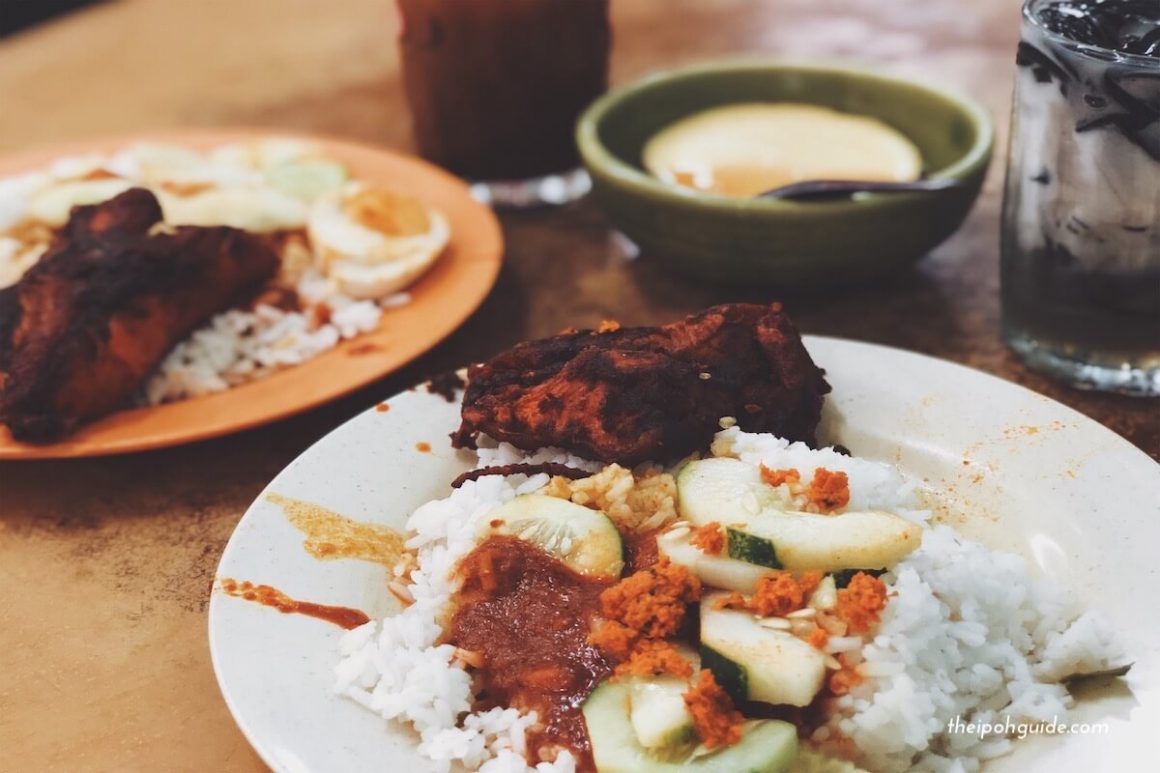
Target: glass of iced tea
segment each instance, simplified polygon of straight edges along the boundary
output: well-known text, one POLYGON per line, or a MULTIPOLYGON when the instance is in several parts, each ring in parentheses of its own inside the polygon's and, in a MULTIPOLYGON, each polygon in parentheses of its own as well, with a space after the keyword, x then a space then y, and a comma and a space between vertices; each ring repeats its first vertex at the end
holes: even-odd
POLYGON ((1056 375, 1076 386, 1141 395, 1160 395, 1160 0, 1027 0, 1023 9, 1001 243, 1003 324, 1004 339, 1031 367, 1056 375))
POLYGON ((586 106, 607 88, 610 35, 608 0, 397 0, 401 21, 400 45, 404 86, 412 114, 415 141, 422 156, 473 182, 476 196, 495 205, 521 206, 564 203, 583 195, 588 189, 588 178, 580 168, 573 134, 575 121, 586 106))

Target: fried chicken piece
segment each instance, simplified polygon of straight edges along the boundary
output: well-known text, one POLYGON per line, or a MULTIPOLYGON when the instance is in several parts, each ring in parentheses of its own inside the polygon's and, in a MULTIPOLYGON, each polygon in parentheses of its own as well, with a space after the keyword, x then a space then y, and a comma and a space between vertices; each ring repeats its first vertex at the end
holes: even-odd
POLYGON ((124 405, 173 345, 216 313, 248 300, 277 271, 279 257, 262 238, 228 227, 183 227, 150 234, 163 218, 156 196, 144 189, 131 189, 104 203, 76 208, 49 251, 13 286, 0 291, 0 422, 6 423, 15 438, 35 443, 56 440, 81 424, 124 405))
POLYGON ((525 449, 556 445, 598 461, 632 464, 648 459, 669 461, 708 445, 722 416, 733 416, 744 431, 772 433, 813 444, 823 398, 830 388, 804 348, 799 335, 779 304, 734 304, 716 306, 667 326, 570 332, 517 346, 485 363, 470 367, 460 429, 452 436, 457 447, 473 447, 480 432, 525 449))

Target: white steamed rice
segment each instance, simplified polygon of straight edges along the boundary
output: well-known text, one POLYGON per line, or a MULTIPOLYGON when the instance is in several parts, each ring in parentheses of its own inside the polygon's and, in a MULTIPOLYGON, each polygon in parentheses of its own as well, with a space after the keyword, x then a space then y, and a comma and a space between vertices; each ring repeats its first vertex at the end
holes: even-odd
MULTIPOLYGON (((1070 674, 1108 667, 1121 656, 1107 625, 1095 612, 1082 613, 1063 589, 1032 575, 1022 557, 992 550, 959 537, 949 526, 927 528, 920 548, 883 576, 891 597, 878 626, 867 636, 830 639, 829 652, 844 651, 851 664, 865 659, 860 671, 869 678, 847 695, 836 699, 837 713, 812 738, 824 745, 843 735, 853 741, 863 756, 860 762, 875 771, 978 771, 981 761, 1010 752, 1011 740, 946 732, 954 717, 978 723, 1045 721, 1064 717, 1073 701, 1059 679, 1070 674)), ((930 512, 919 509, 916 484, 888 465, 840 455, 829 449, 814 450, 770 436, 743 433, 734 428, 719 433, 713 452, 774 468, 798 468, 806 475, 819 466, 848 473, 851 496, 848 510, 889 510, 916 522, 927 522, 930 512)))
MULTIPOLYGON (((466 482, 446 498, 426 503, 414 512, 406 525, 412 536, 406 545, 417 552, 417 567, 411 572, 408 590, 415 602, 396 615, 369 623, 346 634, 341 643, 341 660, 336 669, 336 690, 386 718, 407 723, 420 735, 419 752, 430 759, 434 770, 449 770, 453 762, 486 773, 573 773, 576 764, 569 753, 561 753, 554 763, 542 763, 530 769, 523 756, 525 728, 536 721, 535 713, 524 715, 512 709, 470 714, 462 726, 456 724, 460 714, 470 711, 473 700, 470 675, 452 662, 455 647, 435 644, 443 633, 439 622, 448 611, 449 597, 454 590, 453 567, 475 544, 475 522, 500 504, 545 486, 549 478, 546 474, 489 476, 466 482)), ((555 449, 543 449, 529 456, 506 444, 479 450, 479 467, 525 462, 558 462, 595 471, 601 466, 555 449)))
POLYGON ((284 368, 302 363, 336 346, 340 342, 377 329, 383 309, 404 304, 410 300, 406 293, 397 293, 377 302, 351 299, 334 290, 332 283, 313 271, 307 271, 297 283, 297 294, 309 307, 323 302, 330 310, 329 319, 318 325, 311 310, 289 311, 261 303, 251 310, 235 309, 219 314, 174 347, 160 364, 144 386, 143 402, 153 405, 221 391, 265 376, 284 368))
MULTIPOLYGON (((853 740, 862 755, 860 763, 876 771, 975 771, 983 761, 1010 751, 1010 740, 947 733, 948 722, 957 715, 965 721, 1044 720, 1065 716, 1072 700, 1058 679, 1075 672, 1105 667, 1121 654, 1098 616, 1078 611, 1061 590, 1033 577, 1021 557, 996 552, 960 538, 947 526, 927 527, 922 547, 882 577, 892 594, 878 627, 866 636, 831 637, 826 649, 860 665, 866 680, 837 701, 829 721, 815 731, 812 740, 824 749, 843 737, 853 740)), ((407 723, 419 734, 419 750, 438 771, 460 766, 492 773, 570 773, 576 764, 569 753, 531 769, 523 758, 525 728, 535 723, 535 715, 499 708, 472 715, 471 677, 453 661, 454 646, 436 644, 455 584, 452 568, 474 546, 475 522, 497 505, 546 485, 548 475, 489 477, 467 482, 448 497, 422 505, 408 520, 409 546, 418 553, 408 589, 415 602, 398 614, 356 629, 342 639, 335 689, 387 719, 407 723)), ((891 466, 730 428, 717 434, 712 453, 774 468, 799 468, 805 481, 817 466, 848 473, 851 495, 849 509, 885 509, 922 524, 931 514, 919 507, 916 485, 891 466)), ((595 471, 600 466, 550 448, 527 455, 503 443, 479 451, 478 466, 553 460, 595 471)))

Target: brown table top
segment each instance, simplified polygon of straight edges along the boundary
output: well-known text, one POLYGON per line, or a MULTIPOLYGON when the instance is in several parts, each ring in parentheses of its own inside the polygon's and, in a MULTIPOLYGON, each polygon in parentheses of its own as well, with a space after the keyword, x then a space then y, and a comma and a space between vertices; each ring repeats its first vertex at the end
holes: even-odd
MULTIPOLYGON (((215 685, 205 638, 208 589, 222 548, 247 505, 269 479, 323 433, 362 408, 429 375, 483 357, 520 340, 613 317, 627 324, 664 322, 736 294, 673 278, 645 259, 626 261, 600 212, 587 202, 556 210, 503 215, 508 256, 499 283, 479 313, 439 348, 396 375, 339 402, 276 425, 202 444, 119 458, 0 465, 0 648, 0 768, 12 770, 256 770, 262 766, 234 725, 215 685)), ((193 2, 120 1, 95 8, 0 42, 0 154, 36 143, 175 126, 240 125, 312 130, 409 149, 408 119, 398 79, 391 0, 200 0, 193 2)), ((1069 390, 1026 371, 998 340, 997 231, 1004 143, 1019 7, 1013 0, 903 2, 899 0, 615 0, 613 81, 624 82, 651 70, 706 57, 754 51, 792 57, 843 57, 946 82, 975 95, 996 116, 1000 137, 984 193, 964 227, 915 268, 876 285, 836 292, 782 297, 803 331, 873 341, 962 362, 1028 386, 1095 418, 1152 454, 1160 457, 1160 424, 1155 402, 1069 390)))

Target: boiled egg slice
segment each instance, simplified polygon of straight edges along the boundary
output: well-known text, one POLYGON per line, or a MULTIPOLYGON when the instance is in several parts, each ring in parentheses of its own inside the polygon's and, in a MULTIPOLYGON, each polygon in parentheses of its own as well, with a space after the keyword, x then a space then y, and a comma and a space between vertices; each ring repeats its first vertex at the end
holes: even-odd
POLYGON ((338 287, 342 293, 356 299, 379 299, 407 287, 432 266, 449 241, 450 228, 445 216, 410 197, 398 194, 384 187, 351 182, 340 191, 323 197, 314 205, 309 218, 308 233, 315 252, 316 264, 338 287))

